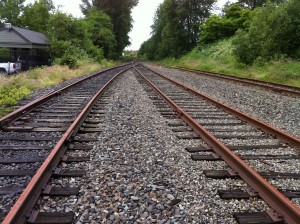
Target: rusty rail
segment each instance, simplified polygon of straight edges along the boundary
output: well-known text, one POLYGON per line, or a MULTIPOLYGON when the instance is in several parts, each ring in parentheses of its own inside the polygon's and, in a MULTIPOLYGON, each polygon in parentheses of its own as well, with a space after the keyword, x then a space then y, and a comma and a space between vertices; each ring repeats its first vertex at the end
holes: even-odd
POLYGON ((89 113, 95 103, 101 96, 108 87, 118 76, 126 71, 132 67, 130 67, 125 69, 117 74, 106 84, 99 90, 71 125, 56 145, 51 152, 25 189, 9 212, 1 224, 23 224, 25 221, 28 214, 38 199, 43 188, 48 181, 51 176, 53 171, 60 161, 65 152, 67 148, 67 141, 77 134, 77 132, 89 113))
MULTIPOLYGON (((196 133, 209 145, 213 148, 213 149, 230 167, 234 169, 243 180, 256 191, 265 202, 278 213, 280 214, 287 223, 294 224, 298 224, 300 219, 300 209, 281 193, 273 186, 242 160, 208 131, 168 97, 148 79, 144 76, 134 67, 135 69, 149 84, 165 101, 169 105, 173 108, 176 112, 193 130, 196 133)), ((207 98, 207 97, 174 81, 169 79, 162 75, 155 72, 159 76, 171 81, 177 85, 202 97, 207 98)), ((298 142, 300 145, 300 140, 293 137, 292 142, 298 142)), ((209 101, 217 103, 218 107, 222 105, 211 99, 209 101)), ((232 110, 236 113, 234 114, 241 113, 230 108, 230 112, 232 110)), ((250 117, 246 115, 247 120, 252 119, 256 120, 250 117)), ((256 121, 255 123, 263 125, 265 123, 260 123, 256 121)), ((239 116, 243 117, 246 116, 242 114, 239 116)), ((269 129, 270 125, 266 128, 269 129)), ((222 106, 223 108, 227 106, 222 106)), ((148 68, 149 70, 154 71, 148 68)))

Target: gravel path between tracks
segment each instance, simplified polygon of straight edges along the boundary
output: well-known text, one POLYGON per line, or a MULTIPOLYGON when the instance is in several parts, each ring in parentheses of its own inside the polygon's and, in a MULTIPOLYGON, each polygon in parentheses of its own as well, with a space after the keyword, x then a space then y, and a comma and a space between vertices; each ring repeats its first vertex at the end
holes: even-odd
POLYGON ((166 68, 161 66, 157 66, 146 64, 149 67, 171 78, 173 78, 219 101, 248 114, 289 133, 300 138, 300 97, 292 97, 262 89, 247 86, 230 81, 222 80, 189 72, 185 72, 173 69, 166 68))
MULTIPOLYGON (((233 212, 254 211, 260 211, 266 208, 265 203, 258 199, 235 201, 237 200, 221 200, 217 194, 217 189, 224 189, 237 188, 245 185, 242 181, 229 179, 225 180, 206 179, 202 171, 206 169, 220 169, 228 167, 224 162, 195 162, 190 159, 190 155, 184 150, 185 146, 198 145, 201 140, 179 140, 167 124, 167 120, 159 114, 156 108, 134 76, 132 72, 128 73, 113 84, 114 92, 109 103, 106 107, 106 116, 104 120, 104 130, 99 136, 99 140, 90 152, 91 162, 86 163, 87 177, 83 178, 72 178, 71 184, 80 186, 80 195, 69 198, 53 199, 45 197, 40 206, 45 211, 74 211, 78 217, 75 223, 200 223, 236 223, 232 216, 233 212)), ((69 180, 60 180, 61 185, 69 184, 69 180)))

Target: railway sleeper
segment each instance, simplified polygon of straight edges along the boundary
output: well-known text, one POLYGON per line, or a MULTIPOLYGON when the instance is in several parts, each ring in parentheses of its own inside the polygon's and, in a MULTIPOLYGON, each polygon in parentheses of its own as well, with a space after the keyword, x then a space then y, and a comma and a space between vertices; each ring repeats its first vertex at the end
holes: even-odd
MULTIPOLYGON (((272 145, 238 145, 240 146, 232 145, 227 145, 228 148, 233 151, 242 150, 246 150, 263 149, 274 149, 287 147, 280 144, 274 144, 272 145)), ((186 150, 191 153, 203 152, 212 151, 213 151, 213 149, 209 147, 197 146, 195 147, 186 147, 186 150)))
POLYGON ((60 138, 54 137, 41 137, 25 136, 9 136, 5 137, 0 137, 0 141, 6 140, 15 141, 56 141, 60 138))
POLYGON ((59 197, 63 196, 67 196, 78 195, 79 193, 80 188, 78 187, 56 187, 49 185, 47 185, 42 193, 42 196, 59 197))
POLYGON ((33 131, 38 132, 64 132, 69 128, 67 127, 54 128, 48 127, 50 128, 46 127, 42 127, 40 128, 34 128, 33 131))
MULTIPOLYGON (((79 187, 56 187, 48 185, 47 185, 45 189, 42 193, 43 196, 57 197, 61 196, 65 196, 78 195, 79 193, 79 187)), ((24 192, 23 191, 25 187, 15 186, 10 186, 8 187, 0 187, 0 195, 18 194, 22 192, 24 192)))
POLYGON ((256 134, 255 134, 249 135, 251 134, 245 135, 239 135, 237 134, 233 135, 235 134, 230 135, 226 134, 217 134, 213 135, 217 138, 222 139, 268 139, 266 135, 256 134))
POLYGON ((269 212, 248 212, 244 213, 236 213, 234 214, 234 218, 236 219, 239 224, 262 224, 284 224, 284 222, 279 216, 270 214, 269 212))
POLYGON ((177 136, 179 140, 180 139, 185 139, 183 140, 192 139, 201 139, 200 135, 199 137, 195 132, 194 134, 188 135, 181 135, 177 136))
MULTIPOLYGON (((244 189, 234 189, 230 190, 218 190, 218 194, 219 194, 221 199, 249 199, 254 197, 258 198, 259 196, 256 192, 252 193, 244 189)), ((280 192, 288 198, 291 199, 296 198, 300 198, 300 190, 280 190, 280 192)))
MULTIPOLYGON (((226 170, 204 170, 203 172, 206 177, 211 178, 217 179, 236 178, 240 178, 238 174, 234 171, 230 169, 226 170)), ((300 175, 296 173, 289 173, 271 172, 258 172, 260 175, 266 179, 300 179, 300 175)))
MULTIPOLYGON (((41 156, 35 156, 37 157, 22 158, 24 157, 6 158, 0 159, 0 164, 10 164, 15 163, 13 164, 29 163, 44 162, 46 158, 47 157, 41 156)), ((76 162, 80 162, 89 161, 90 159, 90 157, 84 156, 77 157, 69 156, 64 156, 61 161, 64 162, 69 163, 76 162)))
POLYGON ((51 150, 52 148, 53 147, 45 146, 38 146, 34 145, 30 146, 11 145, 1 145, 0 147, 0 151, 9 150, 18 151, 22 151, 39 150, 51 150))
MULTIPOLYGON (((244 160, 269 160, 282 159, 286 160, 291 159, 300 159, 300 156, 298 155, 239 155, 240 158, 244 160)), ((211 161, 218 161, 223 159, 219 156, 213 153, 210 155, 194 155, 196 154, 191 155, 192 160, 197 161, 204 161, 202 160, 211 161)))
POLYGON ((78 133, 82 134, 83 133, 89 133, 102 132, 103 130, 103 128, 83 128, 83 127, 79 129, 78 133))
POLYGON ((27 223, 34 224, 69 224, 73 223, 75 217, 75 213, 73 212, 43 212, 33 211, 27 223))

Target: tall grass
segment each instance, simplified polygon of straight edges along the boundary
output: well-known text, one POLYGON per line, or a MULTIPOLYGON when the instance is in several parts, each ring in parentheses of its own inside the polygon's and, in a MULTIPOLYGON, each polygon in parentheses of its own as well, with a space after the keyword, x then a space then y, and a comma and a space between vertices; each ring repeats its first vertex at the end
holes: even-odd
POLYGON ((260 80, 273 82, 300 87, 300 61, 284 58, 266 63, 258 60, 253 66, 247 66, 238 62, 232 52, 233 48, 231 43, 232 39, 227 39, 214 44, 203 47, 197 47, 190 52, 179 59, 169 58, 161 61, 162 64, 174 66, 178 66, 195 69, 217 72, 241 77, 252 78, 260 80))
POLYGON ((113 65, 112 62, 104 61, 100 64, 94 63, 87 61, 81 61, 78 69, 69 69, 68 66, 63 66, 55 65, 48 67, 36 68, 16 75, 10 76, 0 76, 0 117, 12 111, 17 104, 19 100, 25 98, 29 98, 32 91, 56 84, 73 78, 77 77, 99 70, 99 69, 113 65))

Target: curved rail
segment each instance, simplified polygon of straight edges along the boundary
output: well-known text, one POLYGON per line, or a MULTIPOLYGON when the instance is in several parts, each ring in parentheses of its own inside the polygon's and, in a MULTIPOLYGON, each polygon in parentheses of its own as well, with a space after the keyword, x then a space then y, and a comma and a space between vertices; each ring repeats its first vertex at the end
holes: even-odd
POLYGON ((188 72, 192 72, 201 75, 205 75, 214 77, 227 80, 243 83, 248 85, 257 86, 281 93, 284 93, 295 96, 300 96, 300 88, 298 87, 281 84, 270 82, 252 79, 248 78, 238 77, 230 75, 220 73, 205 71, 173 66, 168 66, 162 65, 165 67, 179 70, 188 72))
POLYGON ((16 110, 5 116, 1 118, 0 119, 0 128, 19 117, 20 117, 28 113, 34 109, 57 95, 59 95, 64 91, 82 82, 92 78, 98 75, 112 70, 118 68, 126 66, 130 64, 132 63, 130 63, 118 66, 109 68, 91 75, 91 76, 85 78, 77 81, 73 83, 59 89, 43 96, 16 110))
MULTIPOLYGON (((267 203, 278 213, 282 216, 285 221, 291 224, 295 224, 299 223, 300 217, 300 208, 294 204, 266 180, 221 142, 202 126, 194 119, 167 96, 148 79, 144 76, 134 67, 135 69, 148 83, 176 112, 193 130, 197 134, 209 145, 213 148, 213 149, 230 167, 234 169, 243 180, 256 191, 257 191, 261 198, 267 203)), ((267 124, 265 124, 249 116, 232 109, 217 102, 198 92, 191 89, 152 70, 147 68, 158 75, 191 92, 208 100, 213 103, 234 113, 235 115, 240 114, 239 117, 246 118, 247 121, 253 120, 253 123, 263 126, 267 124)), ((267 125, 266 130, 270 129, 282 134, 285 134, 285 138, 289 138, 292 137, 290 141, 293 145, 300 146, 300 140, 279 131, 267 125)))
POLYGON ((58 164, 66 151, 67 147, 67 141, 75 136, 81 125, 84 121, 95 103, 101 96, 108 87, 118 76, 126 71, 132 67, 130 67, 125 69, 117 74, 106 84, 99 90, 82 111, 61 138, 32 179, 9 212, 1 224, 19 224, 24 223, 28 214, 38 199, 43 188, 48 181, 51 176, 54 169, 58 164))

